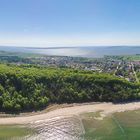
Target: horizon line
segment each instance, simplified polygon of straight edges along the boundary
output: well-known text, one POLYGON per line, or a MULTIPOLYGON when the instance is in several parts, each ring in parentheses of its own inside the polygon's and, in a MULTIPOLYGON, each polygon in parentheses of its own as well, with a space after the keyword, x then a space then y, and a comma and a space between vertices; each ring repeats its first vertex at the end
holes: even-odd
POLYGON ((38 49, 46 49, 57 48, 55 49, 62 48, 74 48, 89 47, 140 47, 140 45, 86 45, 88 46, 84 45, 70 46, 54 46, 42 47, 32 46, 28 46, 14 45, 0 45, 0 47, 14 47, 23 48, 27 48, 31 49, 29 48, 33 49, 31 48, 38 49))

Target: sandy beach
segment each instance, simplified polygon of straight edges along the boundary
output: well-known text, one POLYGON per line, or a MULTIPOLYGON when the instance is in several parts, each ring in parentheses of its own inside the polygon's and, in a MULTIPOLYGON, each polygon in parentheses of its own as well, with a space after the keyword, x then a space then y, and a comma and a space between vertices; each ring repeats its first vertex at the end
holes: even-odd
POLYGON ((140 102, 134 102, 130 103, 119 104, 107 103, 100 103, 94 104, 96 103, 76 105, 75 106, 63 108, 55 110, 45 113, 32 116, 24 116, 16 117, 4 118, 0 118, 0 122, 1 126, 3 124, 27 124, 38 121, 45 120, 49 120, 55 117, 57 117, 77 115, 84 113, 93 112, 102 111, 102 114, 107 115, 116 112, 121 112, 125 111, 134 110, 140 109, 140 102))

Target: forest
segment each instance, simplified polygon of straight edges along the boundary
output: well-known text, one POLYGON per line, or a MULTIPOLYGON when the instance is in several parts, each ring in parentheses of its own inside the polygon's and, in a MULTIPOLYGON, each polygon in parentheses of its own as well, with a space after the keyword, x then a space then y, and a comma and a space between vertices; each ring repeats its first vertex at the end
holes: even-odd
POLYGON ((135 100, 140 99, 140 85, 137 83, 132 83, 120 78, 107 74, 101 74, 89 71, 76 70, 72 69, 64 68, 45 68, 37 66, 29 65, 23 65, 19 66, 11 64, 0 64, 0 112, 14 112, 27 111, 38 110, 42 109, 46 107, 50 104, 57 103, 59 104, 64 103, 76 103, 98 101, 102 102, 107 101, 117 102, 135 100))

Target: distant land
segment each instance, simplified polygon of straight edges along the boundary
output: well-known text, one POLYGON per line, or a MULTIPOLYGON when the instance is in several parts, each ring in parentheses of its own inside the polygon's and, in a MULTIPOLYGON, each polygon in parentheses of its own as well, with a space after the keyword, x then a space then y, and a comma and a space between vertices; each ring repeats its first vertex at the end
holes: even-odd
POLYGON ((103 55, 129 55, 140 54, 140 46, 97 46, 85 46, 67 47, 27 47, 9 46, 0 46, 0 51, 18 52, 35 53, 48 55, 63 56, 74 56, 83 57, 100 58, 105 56, 103 55))

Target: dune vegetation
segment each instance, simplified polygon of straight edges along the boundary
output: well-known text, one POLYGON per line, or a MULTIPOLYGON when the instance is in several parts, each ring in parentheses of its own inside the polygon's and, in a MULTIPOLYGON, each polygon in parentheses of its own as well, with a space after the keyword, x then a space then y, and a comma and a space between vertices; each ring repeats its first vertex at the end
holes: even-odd
POLYGON ((120 78, 107 74, 98 74, 93 72, 69 69, 59 68, 47 68, 39 67, 31 65, 23 65, 19 66, 10 64, 6 65, 4 64, 0 64, 0 111, 8 111, 12 112, 21 111, 26 111, 42 109, 51 103, 74 103, 78 102, 107 101, 111 101, 115 102, 139 99, 140 97, 139 93, 140 89, 140 85, 136 83, 132 83, 120 78))

